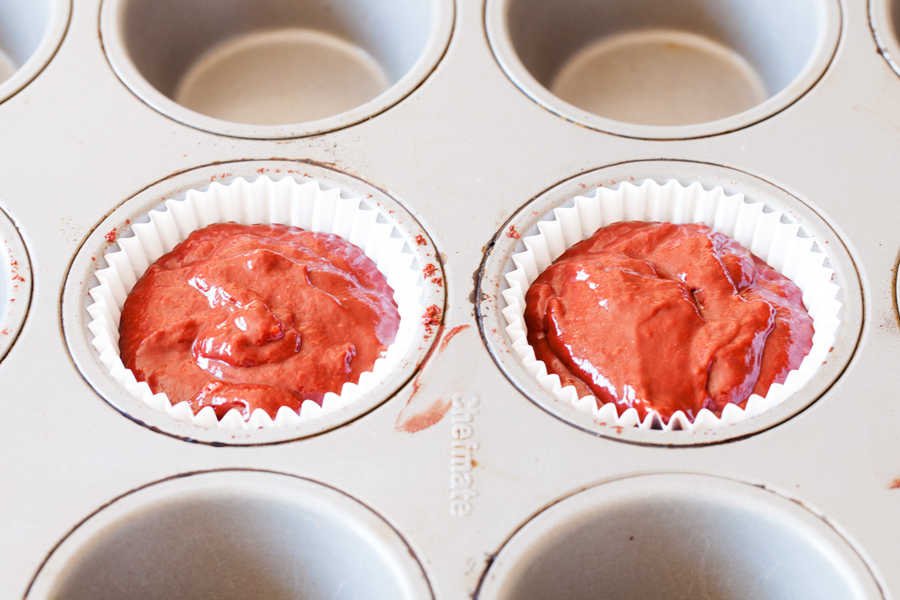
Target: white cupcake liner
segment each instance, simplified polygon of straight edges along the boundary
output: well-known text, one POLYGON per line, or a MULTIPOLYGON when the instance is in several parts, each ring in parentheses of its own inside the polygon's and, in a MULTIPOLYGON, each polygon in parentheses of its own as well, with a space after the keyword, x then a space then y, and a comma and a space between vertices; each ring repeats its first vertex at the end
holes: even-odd
POLYGON ((721 187, 707 192, 697 181, 686 188, 672 179, 664 185, 649 180, 638 186, 625 182, 615 189, 600 187, 591 195, 575 197, 572 206, 554 209, 552 219, 537 223, 538 234, 525 236, 521 241, 525 248, 510 257, 516 268, 504 276, 509 287, 501 292, 506 304, 502 311, 508 325, 505 329, 525 370, 559 401, 569 402, 582 412, 592 414, 597 421, 610 426, 693 431, 708 430, 740 422, 776 406, 807 383, 825 361, 834 344, 842 303, 836 298, 840 288, 832 282, 833 271, 823 265, 826 255, 798 224, 782 222, 783 212, 765 212, 763 202, 750 203, 742 194, 727 196, 721 187), (599 407, 593 394, 579 398, 574 385, 562 386, 558 375, 548 373, 545 363, 535 358, 534 349, 528 344, 524 318, 525 294, 538 275, 568 248, 592 235, 598 228, 620 221, 655 221, 676 223, 702 223, 734 239, 796 284, 803 291, 803 301, 814 323, 813 347, 797 369, 790 372, 783 384, 773 384, 764 398, 753 393, 743 409, 733 404, 726 405, 720 418, 707 409, 701 410, 692 424, 682 411, 676 412, 666 425, 654 410, 641 421, 635 408, 629 408, 619 415, 615 403, 607 403, 599 407))
POLYGON ((92 343, 113 378, 134 397, 178 420, 209 428, 248 429, 291 426, 337 411, 376 387, 400 362, 410 349, 424 309, 420 302, 424 289, 419 285, 422 275, 414 256, 397 229, 375 210, 365 206, 359 197, 343 198, 339 189, 322 190, 317 181, 298 182, 289 177, 274 181, 265 175, 252 182, 239 177, 226 186, 215 181, 205 191, 189 190, 184 200, 166 200, 164 209, 149 211, 149 221, 132 225, 133 237, 121 237, 117 240, 120 250, 104 254, 108 267, 95 272, 99 284, 88 291, 95 302, 86 308, 92 320, 87 326, 93 336, 92 343), (400 317, 396 340, 374 364, 372 371, 362 373, 357 383, 344 383, 340 394, 326 393, 321 407, 312 400, 303 401, 299 414, 284 406, 279 409, 274 420, 262 409, 256 409, 246 422, 235 408, 218 420, 212 407, 204 407, 195 415, 187 402, 172 405, 166 393, 153 394, 147 383, 137 381, 132 371, 124 366, 119 353, 118 338, 119 320, 126 297, 137 281, 154 261, 171 250, 192 232, 212 224, 231 221, 248 225, 261 223, 291 225, 315 232, 332 233, 361 248, 375 263, 393 290, 400 317))

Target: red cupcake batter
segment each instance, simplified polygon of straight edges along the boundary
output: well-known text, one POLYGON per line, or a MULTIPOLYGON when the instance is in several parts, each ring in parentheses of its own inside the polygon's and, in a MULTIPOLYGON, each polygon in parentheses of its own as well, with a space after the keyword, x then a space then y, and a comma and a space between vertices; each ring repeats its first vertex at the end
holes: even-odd
POLYGON ((551 373, 559 374, 563 385, 575 385, 580 398, 593 393, 600 404, 615 402, 620 413, 633 406, 642 418, 654 408, 666 422, 679 409, 692 420, 705 407, 718 416, 728 402, 743 406, 752 392, 764 396, 773 382, 783 383, 789 371, 797 368, 812 346, 813 322, 805 310, 799 288, 733 240, 701 224, 677 225, 666 223, 624 222, 599 229, 592 237, 572 247, 539 276, 526 293, 525 319, 529 342, 551 373))
POLYGON ((165 392, 173 404, 189 401, 194 412, 211 405, 220 419, 234 407, 247 419, 256 408, 261 408, 274 418, 281 405, 298 412, 303 401, 309 399, 321 404, 326 392, 339 393, 344 382, 357 382, 361 373, 370 369, 395 338, 400 319, 391 288, 371 260, 359 248, 334 235, 311 232, 288 226, 228 224, 213 225, 194 232, 173 250, 156 261, 132 289, 122 311, 119 342, 123 363, 156 393, 165 392))

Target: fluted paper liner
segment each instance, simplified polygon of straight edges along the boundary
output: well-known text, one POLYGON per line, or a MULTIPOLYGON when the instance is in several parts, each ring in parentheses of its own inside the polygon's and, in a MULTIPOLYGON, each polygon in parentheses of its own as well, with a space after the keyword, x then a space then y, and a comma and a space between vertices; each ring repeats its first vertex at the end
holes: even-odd
POLYGON ((501 292, 507 306, 501 311, 508 325, 505 329, 525 370, 559 401, 569 402, 582 412, 591 413, 597 421, 612 426, 691 431, 707 430, 739 422, 763 412, 782 402, 808 382, 825 360, 834 343, 842 304, 837 298, 839 287, 832 282, 833 271, 823 265, 826 258, 814 241, 798 224, 782 222, 783 212, 765 212, 763 202, 750 202, 741 194, 728 196, 721 187, 708 191, 696 182, 686 187, 673 180, 663 185, 649 180, 638 186, 625 182, 615 189, 597 188, 592 195, 575 197, 572 206, 554 209, 553 219, 540 221, 537 226, 540 233, 523 237, 524 251, 516 252, 511 258, 516 268, 505 275, 509 287, 501 292), (635 408, 629 408, 619 415, 615 403, 598 404, 593 394, 579 398, 574 386, 562 386, 558 375, 548 373, 545 363, 536 359, 534 351, 527 341, 524 319, 525 293, 537 276, 568 248, 589 237, 599 228, 616 222, 637 220, 682 223, 702 223, 734 239, 795 283, 803 291, 803 301, 814 323, 813 347, 797 369, 790 372, 783 384, 773 384, 765 396, 751 395, 744 410, 734 404, 727 404, 720 417, 703 408, 692 423, 682 411, 677 411, 667 423, 653 410, 641 421, 635 408))
POLYGON ((289 177, 276 181, 262 175, 253 182, 238 177, 227 186, 215 181, 205 191, 189 190, 184 200, 166 200, 165 209, 150 211, 149 222, 132 224, 133 237, 121 237, 117 240, 120 250, 104 255, 109 266, 95 273, 100 284, 88 290, 95 303, 87 307, 91 320, 88 327, 93 336, 92 343, 114 379, 136 398, 176 419, 205 427, 227 429, 248 429, 290 426, 337 411, 375 387, 397 366, 410 349, 424 309, 420 303, 423 291, 419 284, 421 271, 402 236, 394 236, 395 226, 378 218, 381 212, 364 206, 359 197, 343 198, 339 189, 323 190, 315 180, 300 183, 289 177), (119 319, 126 297, 137 281, 154 261, 172 249, 193 231, 210 225, 230 221, 245 224, 279 224, 296 226, 310 231, 335 234, 362 249, 375 263, 393 290, 400 317, 396 340, 374 364, 372 371, 362 373, 358 381, 345 383, 340 394, 326 393, 321 407, 311 400, 303 401, 299 414, 284 406, 279 409, 274 420, 262 409, 256 409, 246 422, 235 408, 218 420, 212 407, 204 407, 195 415, 187 402, 172 405, 166 393, 153 394, 147 383, 137 381, 132 371, 124 366, 119 354, 118 337, 119 319))

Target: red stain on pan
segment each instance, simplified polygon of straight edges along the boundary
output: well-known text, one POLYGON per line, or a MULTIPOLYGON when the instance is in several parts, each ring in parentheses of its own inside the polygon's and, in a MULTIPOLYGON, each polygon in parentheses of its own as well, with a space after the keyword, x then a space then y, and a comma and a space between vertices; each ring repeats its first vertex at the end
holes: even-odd
MULTIPOLYGON (((448 411, 451 406, 451 400, 436 399, 432 404, 422 411, 408 415, 402 422, 399 418, 396 426, 396 430, 408 433, 415 433, 424 430, 441 421, 448 411)), ((401 416, 406 412, 405 408, 401 416)))
MULTIPOLYGON (((428 402, 428 399, 419 399, 418 394, 421 385, 420 380, 423 373, 419 372, 412 385, 412 393, 405 407, 398 416, 394 430, 406 433, 415 433, 424 430, 441 421, 450 409, 452 401, 439 398, 428 402)), ((428 360, 433 352, 443 353, 447 348, 451 340, 460 332, 468 329, 471 325, 461 325, 450 329, 445 336, 442 327, 438 332, 437 338, 425 358, 423 365, 428 360)))
POLYGON ((469 328, 471 325, 460 325, 449 330, 440 342, 439 351, 443 352, 453 337, 462 331, 469 328))

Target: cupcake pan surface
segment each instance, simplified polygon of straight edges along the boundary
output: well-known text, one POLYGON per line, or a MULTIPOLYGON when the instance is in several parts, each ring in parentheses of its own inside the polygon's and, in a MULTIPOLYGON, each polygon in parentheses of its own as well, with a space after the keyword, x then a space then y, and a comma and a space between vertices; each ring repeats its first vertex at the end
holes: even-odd
MULTIPOLYGON (((29 265, 30 297, 0 363, 0 399, 6 426, 0 438, 0 598, 97 597, 91 582, 128 586, 138 596, 137 581, 183 582, 186 595, 218 594, 224 586, 278 596, 310 591, 297 577, 331 551, 359 565, 346 582, 344 598, 383 589, 386 596, 456 600, 571 593, 572 597, 685 595, 695 572, 689 558, 716 569, 706 588, 693 588, 689 597, 792 597, 893 598, 900 594, 900 413, 896 410, 900 329, 896 304, 900 227, 894 178, 900 152, 900 77, 878 52, 891 2, 681 3, 682 10, 716 18, 707 28, 676 27, 657 8, 631 27, 594 23, 586 1, 550 19, 538 10, 545 5, 524 0, 415 3, 432 7, 430 15, 402 12, 368 16, 377 3, 326 3, 355 28, 350 32, 293 22, 363 48, 385 73, 386 94, 397 93, 381 108, 334 121, 250 125, 217 119, 211 124, 154 103, 149 90, 175 95, 178 82, 199 59, 275 40, 289 3, 254 3, 258 16, 228 12, 242 4, 75 0, 47 66, 0 104, 2 242, 18 245, 29 265), (546 212, 582 192, 580 186, 649 179, 718 186, 784 211, 820 242, 842 291, 841 329, 814 391, 700 443, 686 432, 604 430, 581 414, 539 402, 516 374, 496 314, 505 254, 546 212), (306 422, 290 430, 237 431, 227 434, 124 404, 129 397, 110 385, 85 334, 84 307, 113 226, 118 234, 164 201, 221 180, 298 172, 354 193, 403 225, 432 278, 433 311, 420 343, 384 394, 347 418, 306 422), (543 103, 511 70, 498 50, 494 20, 508 7, 526 33, 517 49, 548 43, 560 52, 545 75, 533 74, 551 92, 553 70, 611 36, 674 30, 704 36, 741 57, 770 88, 771 98, 726 119, 685 125, 601 126, 543 103), (122 41, 140 45, 115 58, 109 28, 123 6, 144 7, 146 27, 117 28, 122 41), (181 535, 204 545, 188 582, 161 568, 185 549, 172 548, 181 535), (390 60, 365 44, 387 35, 406 62, 392 70, 390 60), (171 89, 147 75, 150 63, 168 54, 171 89), (120 57, 138 66, 149 84, 141 89, 121 71, 120 57), (785 93, 792 99, 737 122, 785 93), (784 75, 780 92, 765 69, 779 67, 784 75), (205 18, 191 21, 184 6, 206 8, 205 18), (765 65, 746 48, 771 48, 765 65), (247 562, 239 549, 246 543, 262 563, 247 562), (584 572, 597 560, 603 583, 584 572), (184 22, 185 40, 165 23, 184 22), (555 18, 574 21, 569 38, 555 18), (304 547, 324 553, 305 563, 304 547), (555 549, 577 547, 570 561, 555 549)), ((340 587, 338 563, 327 560, 318 591, 333 597, 340 587)))

